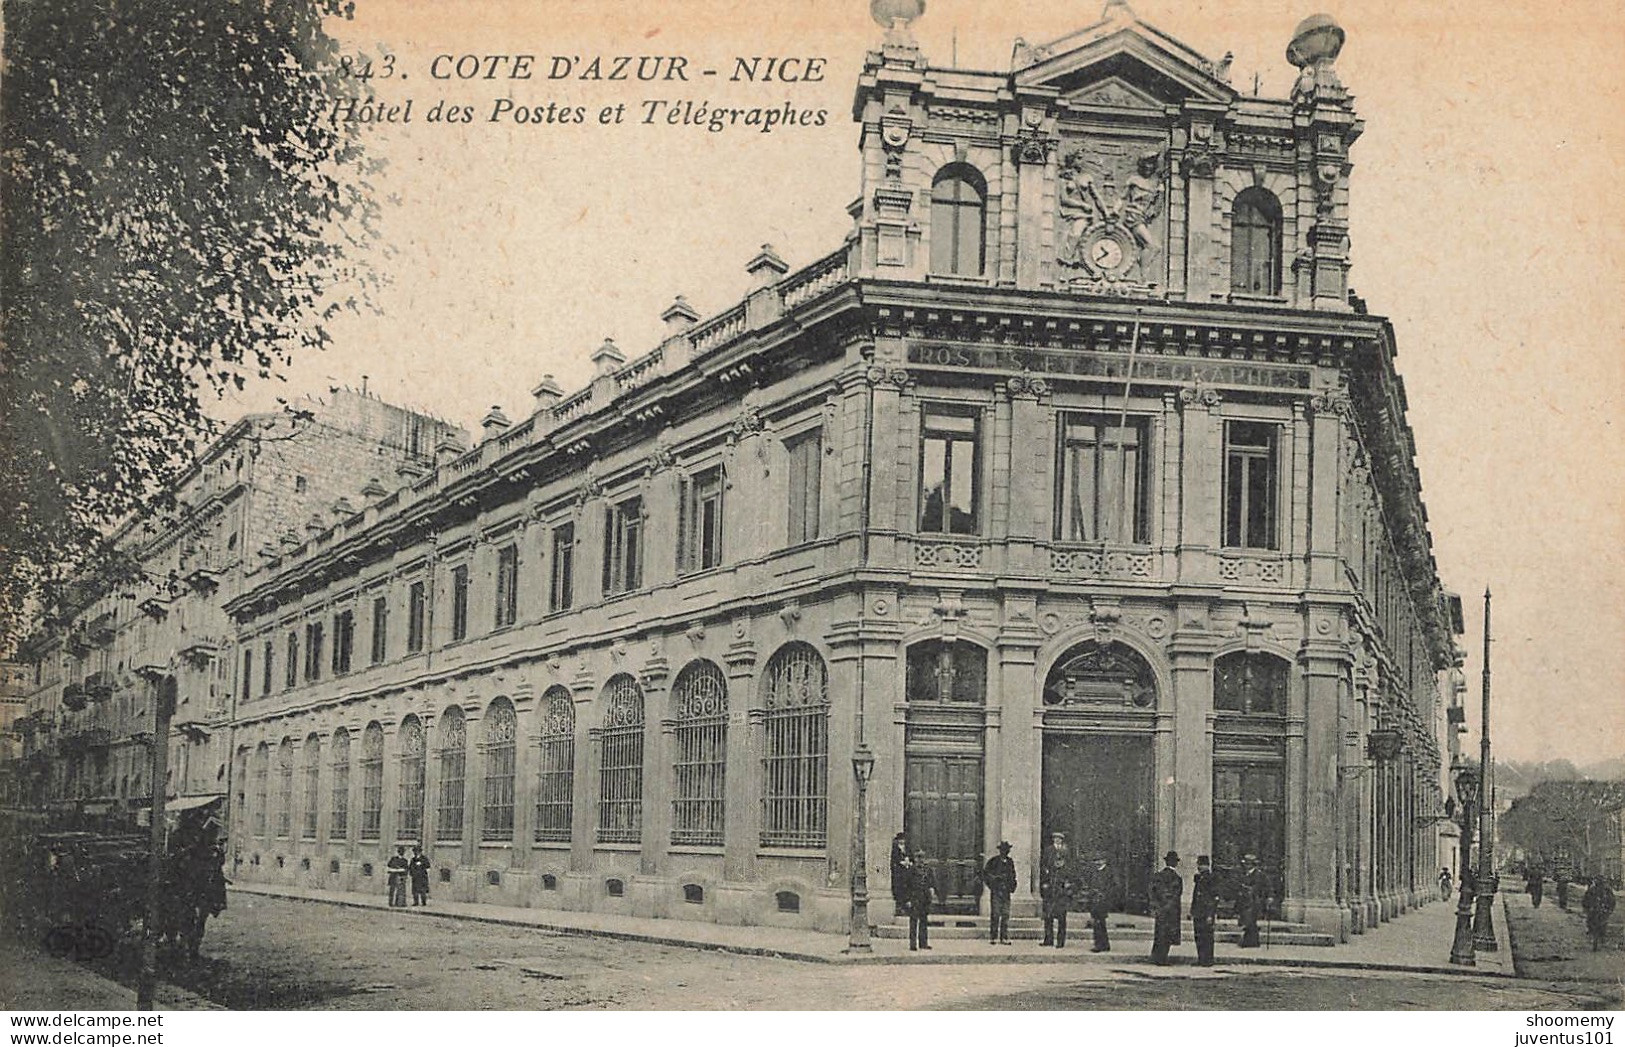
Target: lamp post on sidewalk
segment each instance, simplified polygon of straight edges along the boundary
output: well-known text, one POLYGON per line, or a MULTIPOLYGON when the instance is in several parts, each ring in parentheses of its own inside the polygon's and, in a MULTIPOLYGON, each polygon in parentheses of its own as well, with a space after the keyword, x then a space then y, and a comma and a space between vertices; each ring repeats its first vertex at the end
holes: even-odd
POLYGON ((1490 708, 1491 682, 1490 657, 1491 629, 1490 590, 1486 587, 1484 598, 1484 621, 1482 682, 1480 775, 1478 795, 1479 803, 1479 857, 1477 883, 1477 911, 1474 923, 1474 949, 1489 952, 1497 951, 1492 905, 1498 886, 1495 865, 1492 827, 1493 805, 1493 766, 1491 757, 1490 708))
POLYGON ((860 743, 852 758, 857 789, 856 816, 857 825, 852 851, 852 889, 848 952, 872 952, 870 936, 868 904, 866 836, 867 828, 867 788, 876 760, 874 753, 865 743, 860 743))
POLYGON ((1475 809, 1477 805, 1479 786, 1477 770, 1469 763, 1460 763, 1454 769, 1455 792, 1460 806, 1461 847, 1459 884, 1460 890, 1454 935, 1449 962, 1456 965, 1476 966, 1472 923, 1475 892, 1472 853, 1475 809))

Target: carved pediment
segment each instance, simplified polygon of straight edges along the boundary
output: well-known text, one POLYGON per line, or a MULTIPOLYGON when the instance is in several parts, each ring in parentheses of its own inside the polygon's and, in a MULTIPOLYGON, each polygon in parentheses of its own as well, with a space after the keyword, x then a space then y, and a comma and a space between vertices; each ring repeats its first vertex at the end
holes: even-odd
POLYGON ((1228 104, 1238 95, 1223 79, 1228 73, 1227 62, 1214 62, 1143 22, 1135 21, 1100 24, 1030 52, 1036 56, 1047 56, 1015 74, 1018 87, 1042 87, 1058 90, 1065 101, 1088 105, 1105 105, 1121 108, 1156 109, 1193 99, 1228 104))

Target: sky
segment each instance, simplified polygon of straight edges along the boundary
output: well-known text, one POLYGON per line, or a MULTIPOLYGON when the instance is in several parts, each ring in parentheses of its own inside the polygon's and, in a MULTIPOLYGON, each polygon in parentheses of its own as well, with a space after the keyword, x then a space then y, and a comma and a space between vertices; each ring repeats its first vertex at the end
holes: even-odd
MULTIPOLYGON (((1595 760, 1625 754, 1625 293, 1625 217, 1616 168, 1625 151, 1625 10, 1610 0, 1499 3, 1330 0, 1321 9, 1270 0, 1138 0, 1135 14, 1212 58, 1234 53, 1233 84, 1282 97, 1296 74, 1283 55, 1297 21, 1318 9, 1334 14, 1349 38, 1337 66, 1366 128, 1352 152, 1352 287, 1395 326, 1440 576, 1466 603, 1470 722, 1477 731, 1483 590, 1494 590, 1492 737, 1501 758, 1595 760)), ((839 246, 859 183, 852 95, 864 53, 881 38, 864 0, 604 4, 599 0, 357 0, 358 16, 339 30, 355 51, 395 55, 392 77, 371 82, 381 102, 413 106, 412 121, 369 129, 371 153, 388 164, 376 183, 384 204, 376 311, 339 321, 332 350, 295 361, 283 382, 252 387, 220 413, 266 408, 277 397, 363 384, 383 399, 424 408, 472 430, 493 404, 517 421, 531 413, 529 390, 550 373, 569 391, 587 383, 590 352, 609 336, 631 357, 656 345, 662 309, 682 293, 707 317, 737 302, 749 283, 743 265, 768 242, 795 268, 839 246), (645 98, 828 111, 824 125, 760 132, 641 123, 645 98), (545 79, 553 57, 596 56, 679 56, 724 74, 684 84, 545 79), (435 80, 435 56, 535 54, 532 80, 435 80), (736 55, 823 58, 819 82, 728 84, 736 55), (584 106, 586 122, 566 125, 487 118, 501 99, 517 108, 584 106), (472 106, 471 124, 427 120, 434 102, 472 106), (625 104, 624 123, 599 124, 601 109, 625 104)), ((1101 8, 1090 0, 930 0, 914 31, 932 64, 1006 70, 1015 37, 1043 43, 1094 22, 1101 8)))

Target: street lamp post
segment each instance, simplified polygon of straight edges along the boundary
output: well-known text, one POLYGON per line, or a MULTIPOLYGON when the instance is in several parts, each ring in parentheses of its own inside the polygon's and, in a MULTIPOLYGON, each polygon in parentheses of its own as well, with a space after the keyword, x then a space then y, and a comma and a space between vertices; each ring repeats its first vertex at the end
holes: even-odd
POLYGON ((866 743, 861 743, 851 758, 857 786, 856 813, 857 824, 852 850, 852 892, 848 952, 872 952, 870 936, 868 904, 866 836, 867 816, 866 796, 868 783, 877 759, 866 743))
POLYGON ((1490 709, 1491 682, 1490 655, 1491 630, 1490 592, 1487 587, 1484 596, 1484 615, 1479 802, 1479 856, 1477 886, 1477 911, 1474 923, 1474 949, 1490 952, 1497 952, 1492 903, 1498 888, 1498 879, 1496 875, 1491 818, 1493 814, 1493 765, 1491 759, 1490 709))
POLYGON ((1472 858, 1473 820, 1477 803, 1479 783, 1476 770, 1469 764, 1462 763, 1455 768, 1455 789, 1460 806, 1461 848, 1459 883, 1460 891, 1453 942, 1449 962, 1456 965, 1476 966, 1472 923, 1475 891, 1472 858))

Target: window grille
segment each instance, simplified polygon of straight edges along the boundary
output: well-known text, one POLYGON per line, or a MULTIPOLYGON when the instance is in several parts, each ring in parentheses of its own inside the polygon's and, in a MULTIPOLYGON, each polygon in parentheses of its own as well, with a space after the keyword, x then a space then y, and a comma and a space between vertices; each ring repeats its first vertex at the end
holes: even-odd
POLYGON ((827 673, 822 657, 809 645, 797 642, 785 646, 770 659, 764 678, 764 694, 766 734, 763 761, 763 814, 761 844, 770 847, 823 847, 827 834, 828 728, 829 703, 827 673))
POLYGON ((362 773, 362 782, 360 839, 364 841, 376 841, 381 837, 382 787, 384 757, 383 753, 384 741, 382 727, 374 721, 365 728, 363 736, 363 750, 360 762, 362 773))
POLYGON ((329 836, 331 840, 342 841, 348 838, 348 817, 350 758, 350 742, 348 730, 341 728, 334 732, 332 762, 332 785, 329 836))
POLYGON ((279 798, 277 808, 276 835, 280 838, 288 838, 291 833, 291 825, 293 802, 294 768, 293 745, 291 739, 285 738, 278 747, 279 798))
POLYGON ((1219 712, 1281 716, 1285 714, 1290 668, 1285 660, 1262 653, 1237 652, 1217 659, 1214 664, 1214 709, 1219 712))
POLYGON ((575 706, 570 692, 562 686, 554 686, 544 693, 541 704, 540 747, 534 838, 539 842, 568 842, 572 835, 573 801, 575 706))
POLYGON ((399 782, 397 840, 421 840, 422 835, 426 780, 426 744, 421 721, 415 716, 409 715, 403 719, 400 730, 400 777, 399 782))
POLYGON ((254 762, 254 812, 253 816, 254 836, 265 837, 267 826, 269 745, 262 742, 256 748, 254 762))
POLYGON ((441 742, 438 756, 440 775, 439 803, 437 816, 436 839, 442 842, 457 842, 463 838, 464 793, 466 766, 466 723, 461 709, 453 707, 448 709, 441 722, 441 742))
POLYGON ((602 843, 636 843, 641 841, 644 706, 641 688, 631 676, 622 674, 611 678, 603 690, 604 711, 603 728, 600 734, 600 795, 597 839, 602 843))
POLYGON ((484 797, 481 827, 481 839, 490 842, 507 842, 513 839, 514 817, 514 787, 516 722, 513 707, 506 699, 498 698, 488 708, 484 722, 482 752, 484 759, 484 797))
POLYGON ((311 734, 306 740, 304 749, 305 763, 304 807, 302 831, 302 838, 306 840, 315 840, 317 836, 320 804, 320 778, 321 740, 319 735, 311 734))
POLYGON ((673 822, 672 843, 682 845, 722 846, 724 836, 726 747, 728 702, 725 676, 714 663, 702 659, 690 663, 679 675, 673 687, 672 698, 676 721, 675 732, 673 822))
POLYGON ((822 441, 820 431, 815 430, 786 442, 788 472, 787 541, 792 545, 814 540, 819 536, 821 483, 822 441))

